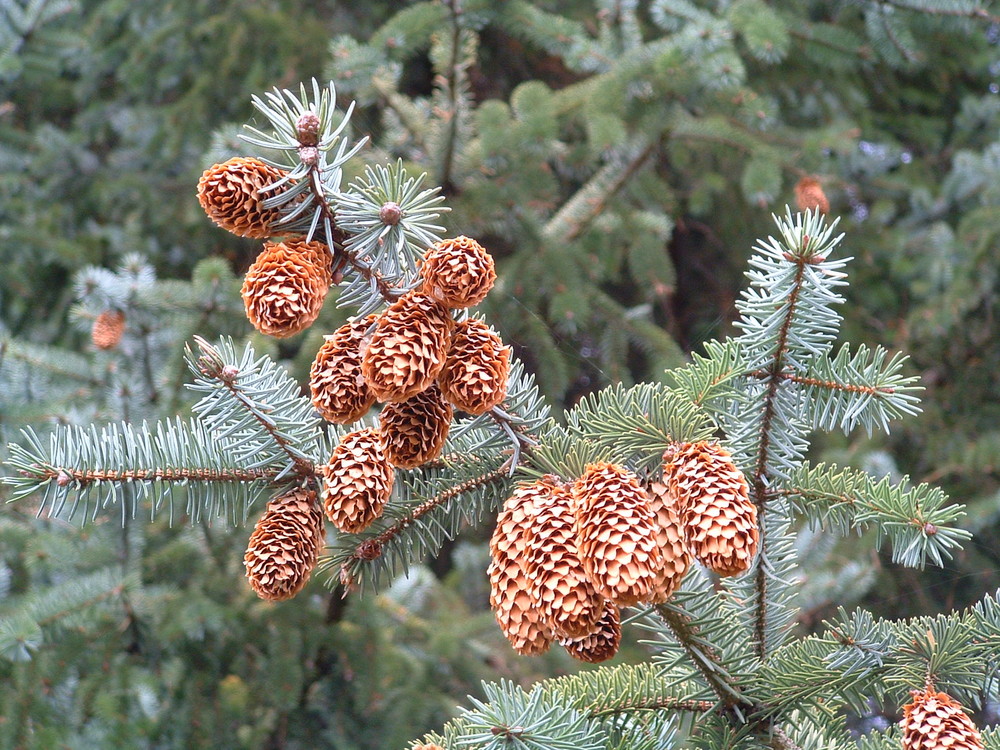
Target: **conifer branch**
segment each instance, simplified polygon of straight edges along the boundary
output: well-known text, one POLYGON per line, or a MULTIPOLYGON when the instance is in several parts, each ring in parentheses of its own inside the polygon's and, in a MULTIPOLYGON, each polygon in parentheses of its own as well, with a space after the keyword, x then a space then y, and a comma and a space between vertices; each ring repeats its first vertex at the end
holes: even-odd
MULTIPOLYGON (((214 469, 178 467, 169 468, 131 469, 79 469, 59 467, 43 467, 36 473, 31 475, 42 481, 54 480, 57 484, 63 486, 71 482, 83 487, 92 483, 116 482, 121 483, 141 481, 190 482, 245 482, 272 481, 275 487, 282 486, 286 482, 276 481, 281 471, 258 468, 236 468, 214 469)), ((27 476, 27 472, 22 471, 22 475, 27 476)))
POLYGON ((652 710, 660 710, 705 713, 713 709, 717 704, 711 701, 660 697, 652 700, 618 703, 605 707, 598 705, 591 705, 588 712, 591 717, 598 717, 616 715, 635 711, 652 710))
POLYGON ((907 10, 933 15, 966 18, 985 21, 994 24, 1000 23, 1000 16, 991 13, 985 7, 977 7, 968 9, 943 7, 914 2, 913 0, 880 0, 883 4, 907 10))

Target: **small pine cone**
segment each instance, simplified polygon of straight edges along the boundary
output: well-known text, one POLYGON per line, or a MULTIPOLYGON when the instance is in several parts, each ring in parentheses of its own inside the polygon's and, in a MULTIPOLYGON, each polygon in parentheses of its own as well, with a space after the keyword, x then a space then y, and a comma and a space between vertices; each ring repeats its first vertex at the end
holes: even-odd
POLYGON ((434 382, 444 365, 453 322, 446 308, 426 295, 411 291, 395 302, 382 314, 362 359, 362 374, 379 402, 403 401, 424 390, 434 382))
POLYGON ((306 242, 300 239, 291 239, 283 242, 268 242, 246 273, 242 291, 247 317, 257 330, 264 334, 279 338, 290 337, 308 328, 318 317, 332 280, 332 259, 324 244, 316 242, 306 242))
POLYGON ((335 448, 328 464, 321 468, 324 479, 324 510, 328 519, 341 531, 349 533, 361 532, 380 516, 392 490, 395 474, 387 459, 381 435, 377 429, 369 428, 348 433, 335 448))
POLYGON ((487 251, 475 240, 464 235, 436 243, 425 253, 420 273, 424 280, 423 291, 450 308, 466 308, 476 305, 484 299, 496 280, 494 261, 487 251))
POLYGON ((369 388, 361 373, 362 347, 364 336, 377 319, 374 314, 339 327, 333 335, 328 337, 317 353, 310 370, 310 388, 313 404, 325 420, 338 424, 349 424, 363 416, 375 402, 375 396, 369 388))
POLYGON ((544 500, 552 487, 544 479, 519 486, 505 503, 497 519, 497 525, 490 541, 491 560, 488 571, 491 587, 490 603, 501 630, 516 652, 523 655, 537 655, 547 651, 555 635, 535 605, 530 593, 532 583, 526 570, 526 562, 534 521, 536 501, 544 500))
POLYGON ((209 168, 202 174, 198 186, 199 202, 209 218, 220 227, 239 236, 262 239, 271 236, 273 224, 282 217, 277 208, 265 209, 262 204, 265 197, 260 194, 260 190, 284 177, 285 172, 254 158, 237 157, 209 168))
POLYGON ((526 560, 527 577, 532 583, 532 594, 536 607, 558 636, 565 638, 580 638, 592 633, 605 610, 604 601, 584 574, 577 548, 572 492, 570 487, 561 484, 553 478, 545 477, 548 492, 537 497, 535 501, 536 514, 533 523, 533 533, 526 560))
POLYGON ((500 337, 481 321, 472 318, 455 325, 445 364, 438 380, 439 385, 448 400, 458 408, 472 415, 480 415, 501 403, 506 395, 509 366, 510 350, 503 343, 500 337))
POLYGON ((609 463, 596 463, 588 466, 573 488, 576 505, 576 525, 578 549, 585 573, 601 596, 620 606, 630 606, 649 599, 662 564, 656 537, 655 520, 647 495, 634 474, 621 466, 609 463))
POLYGON ((656 520, 656 541, 661 554, 661 563, 652 595, 647 603, 657 604, 666 602, 681 583, 691 563, 691 556, 685 544, 684 533, 678 512, 676 499, 664 484, 656 482, 650 485, 648 493, 651 508, 656 520))
POLYGON ((440 456, 450 429, 453 412, 452 406, 445 401, 437 385, 432 386, 404 401, 387 404, 380 413, 379 418, 387 456, 390 463, 399 468, 412 469, 440 456))
POLYGON ((244 560, 247 577, 251 586, 260 598, 270 601, 280 601, 292 598, 304 587, 317 563, 319 552, 324 542, 323 520, 314 491, 298 488, 271 500, 250 537, 244 560))
POLYGON ((118 346, 126 328, 126 317, 122 310, 108 309, 101 312, 94 321, 91 331, 91 341, 97 349, 109 350, 118 346))
POLYGON ((829 202, 818 180, 808 176, 800 179, 794 188, 798 211, 817 210, 823 214, 828 214, 830 209, 829 202))
POLYGON ((674 444, 664 453, 664 482, 676 499, 689 550, 701 562, 720 576, 732 576, 749 570, 757 550, 759 537, 756 506, 749 500, 747 483, 742 473, 734 464, 729 452, 716 443, 704 442, 674 444))
POLYGON ((961 705, 946 693, 936 692, 928 687, 924 692, 911 691, 912 701, 904 707, 904 717, 901 723, 903 731, 903 750, 937 750, 942 747, 951 750, 982 750, 984 745, 979 731, 961 705))
POLYGON ((618 652, 622 634, 620 620, 619 608, 610 602, 606 602, 602 616, 591 633, 577 639, 561 638, 559 642, 571 656, 579 660, 590 663, 598 663, 606 661, 614 657, 618 652))
POLYGON ((427 744, 420 744, 413 747, 412 750, 445 750, 441 746, 433 743, 427 744))

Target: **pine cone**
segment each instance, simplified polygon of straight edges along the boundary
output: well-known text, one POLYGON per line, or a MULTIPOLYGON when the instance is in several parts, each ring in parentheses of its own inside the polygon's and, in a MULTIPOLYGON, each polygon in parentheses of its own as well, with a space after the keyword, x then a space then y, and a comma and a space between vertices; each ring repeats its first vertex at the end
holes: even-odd
POLYGON ((364 415, 375 402, 375 396, 369 388, 361 373, 361 350, 365 334, 374 323, 378 316, 370 315, 340 327, 333 335, 328 337, 317 353, 310 370, 310 388, 313 404, 325 420, 338 424, 352 423, 364 415))
POLYGON ((91 340, 95 347, 102 350, 109 350, 118 346, 126 328, 126 318, 123 311, 114 309, 108 309, 101 312, 94 321, 91 331, 91 340))
POLYGON ((428 744, 422 744, 414 746, 411 750, 445 750, 441 746, 433 743, 428 744))
POLYGON ((570 655, 579 660, 590 663, 598 663, 609 660, 616 655, 619 649, 622 634, 620 620, 619 608, 610 602, 606 602, 602 616, 592 633, 576 639, 562 638, 558 641, 567 651, 570 655))
POLYGON ((384 312, 380 318, 362 360, 362 373, 378 400, 384 402, 403 401, 424 390, 436 379, 444 365, 453 322, 446 308, 426 295, 410 292, 399 299, 384 312))
POLYGON ((262 204, 265 197, 260 194, 261 189, 280 180, 286 173, 257 159, 237 157, 220 164, 216 164, 203 172, 198 185, 198 198, 203 209, 213 222, 230 232, 239 236, 262 239, 272 235, 272 225, 282 217, 277 208, 265 209, 262 204))
POLYGON ((808 176, 800 179, 795 188, 796 203, 799 211, 814 210, 818 209, 821 214, 828 214, 830 209, 829 202, 818 180, 808 176))
POLYGON ((759 536, 756 506, 749 500, 747 483, 742 473, 734 464, 728 451, 714 443, 676 443, 664 453, 664 482, 676 499, 688 548, 697 559, 721 576, 732 576, 748 570, 757 551, 759 536))
POLYGON ((395 474, 387 459, 383 442, 379 430, 368 428, 349 433, 344 436, 332 453, 329 463, 321 468, 324 479, 324 510, 328 519, 340 530, 349 533, 361 532, 380 516, 392 490, 395 474))
POLYGON ((651 509, 656 520, 656 542, 661 554, 661 563, 652 595, 647 603, 657 604, 666 602, 681 583, 691 563, 691 556, 685 544, 683 530, 676 505, 676 500, 665 485, 656 481, 649 486, 648 495, 651 509))
POLYGON ((260 598, 270 601, 280 601, 292 598, 305 586, 317 562, 324 540, 323 522, 315 491, 298 488, 271 500, 251 535, 244 558, 247 577, 251 586, 260 598))
POLYGON ((576 524, 578 549, 585 573, 600 595, 620 606, 629 606, 648 599, 652 593, 662 564, 656 538, 655 521, 646 493, 633 473, 622 467, 609 463, 596 463, 588 466, 573 488, 576 505, 576 524))
POLYGON ((438 379, 438 383, 448 401, 458 408, 472 415, 480 415, 501 403, 505 397, 509 372, 510 349, 503 344, 500 337, 481 321, 472 318, 455 325, 444 367, 438 379))
POLYGON ((452 406, 445 401, 437 385, 432 386, 404 401, 387 404, 380 413, 380 423, 388 461, 398 468, 413 469, 441 455, 450 428, 453 412, 452 406))
POLYGON ((526 560, 534 519, 536 501, 543 500, 551 490, 546 482, 541 480, 519 486, 504 505, 497 519, 497 525, 490 542, 491 561, 488 570, 491 586, 490 604, 502 632, 517 652, 524 655, 538 655, 548 650, 554 635, 530 597, 531 582, 526 570, 526 560))
POLYGON ((439 241, 425 253, 420 273, 424 280, 423 292, 436 299, 449 308, 464 308, 474 306, 483 300, 494 284, 496 277, 494 261, 487 251, 475 240, 465 236, 439 241))
POLYGON ((291 239, 283 242, 265 243, 264 248, 247 272, 242 289, 242 294, 248 319, 260 333, 280 338, 292 336, 308 328, 318 317, 332 280, 332 259, 324 244, 316 242, 306 242, 300 239, 291 239))
POLYGON ((565 638, 581 638, 593 632, 605 609, 603 599, 583 572, 577 549, 575 518, 571 488, 561 484, 555 477, 548 476, 540 480, 547 490, 536 497, 532 536, 526 559, 527 579, 532 582, 532 596, 543 620, 549 624, 558 636, 565 638))
POLYGON ((904 717, 901 723, 903 731, 903 750, 937 750, 944 747, 950 750, 982 750, 984 745, 979 731, 961 705, 946 693, 936 692, 929 687, 923 692, 911 691, 912 701, 904 707, 904 717))

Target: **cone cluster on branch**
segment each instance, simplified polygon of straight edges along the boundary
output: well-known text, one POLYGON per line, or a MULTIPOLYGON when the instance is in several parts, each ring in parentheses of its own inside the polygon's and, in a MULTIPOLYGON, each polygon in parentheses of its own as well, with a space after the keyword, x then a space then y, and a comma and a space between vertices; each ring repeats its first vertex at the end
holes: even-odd
POLYGON ((119 344, 126 329, 126 317, 123 311, 114 309, 108 309, 101 312, 94 321, 91 331, 91 340, 95 347, 102 350, 108 350, 116 348, 119 344))
POLYGON ((937 750, 941 748, 952 750, 982 750, 984 745, 979 731, 961 705, 947 694, 928 687, 923 691, 911 691, 911 702, 904 707, 904 717, 901 723, 903 734, 903 750, 937 750))

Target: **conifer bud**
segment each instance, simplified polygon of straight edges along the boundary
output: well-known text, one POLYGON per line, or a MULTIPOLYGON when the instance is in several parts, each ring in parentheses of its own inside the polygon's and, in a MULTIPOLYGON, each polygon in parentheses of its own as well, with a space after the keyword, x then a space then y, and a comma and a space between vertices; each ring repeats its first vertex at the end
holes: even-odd
POLYGON ((263 203, 265 197, 259 192, 265 187, 276 182, 284 177, 285 172, 254 158, 237 157, 220 164, 216 164, 204 171, 198 185, 199 203, 210 219, 219 226, 239 236, 262 239, 272 235, 272 225, 282 217, 278 208, 264 208, 263 203))
POLYGON ((829 202, 818 180, 810 175, 800 179, 795 187, 796 204, 799 211, 816 210, 825 215, 829 213, 829 202))
POLYGON ((425 253, 420 272, 424 280, 423 291, 449 308, 467 308, 477 304, 483 300, 494 284, 496 276, 493 258, 479 243, 468 237, 461 236, 438 242, 425 253))
POLYGON ((392 490, 395 474, 387 459, 383 442, 379 430, 369 428, 347 433, 335 448, 328 463, 321 469, 324 479, 324 510, 328 519, 340 530, 349 533, 361 532, 380 516, 392 490))
POLYGON ((279 338, 292 336, 308 328, 318 317, 332 280, 331 273, 332 259, 325 245, 300 239, 290 239, 283 242, 266 242, 262 251, 246 273, 242 291, 247 317, 257 330, 264 334, 279 338))
POLYGON ((660 550, 661 560, 652 594, 647 603, 653 604, 666 603, 680 584, 690 566, 691 556, 687 548, 677 506, 677 500, 662 482, 653 482, 648 489, 649 503, 655 519, 657 548, 660 550))
POLYGON ((438 379, 439 386, 447 399, 456 407, 472 415, 480 415, 500 404, 506 395, 509 370, 510 350, 503 343, 500 337, 481 321, 472 318, 456 324, 444 367, 438 379))
POLYGON ((579 638, 562 638, 558 641, 567 651, 570 655, 579 660, 590 663, 598 663, 606 661, 614 657, 619 649, 622 635, 619 608, 611 602, 606 602, 602 615, 592 632, 579 638))
POLYGON ((347 424, 355 421, 365 414, 375 402, 375 395, 371 391, 361 373, 362 348, 365 336, 378 318, 374 314, 341 326, 333 335, 328 337, 317 353, 310 370, 310 388, 313 404, 325 420, 338 424, 347 424))
POLYGON ((91 340, 95 347, 102 350, 110 350, 118 346, 126 329, 126 317, 123 311, 114 309, 109 309, 101 312, 94 321, 91 331, 91 340))
POLYGON ((320 122, 319 117, 312 111, 306 112, 299 116, 296 123, 296 133, 300 146, 313 147, 317 146, 319 142, 318 136, 320 127, 320 122))
POLYGON ((380 413, 379 418, 388 460, 398 468, 413 469, 440 456, 449 432, 453 413, 453 407, 445 401, 437 385, 432 385, 425 390, 404 401, 387 404, 380 413))
POLYGON ((904 717, 901 723, 903 734, 903 750, 938 750, 943 747, 952 750, 982 750, 984 746, 980 732, 960 704, 947 694, 928 687, 923 691, 911 691, 911 702, 904 707, 904 717))

